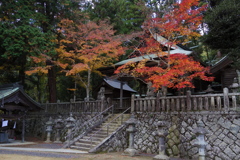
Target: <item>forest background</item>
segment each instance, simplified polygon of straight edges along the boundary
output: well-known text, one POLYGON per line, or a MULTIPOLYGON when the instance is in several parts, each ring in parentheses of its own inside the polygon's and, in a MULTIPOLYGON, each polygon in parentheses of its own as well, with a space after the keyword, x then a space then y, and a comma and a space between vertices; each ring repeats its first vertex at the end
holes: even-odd
MULTIPOLYGON (((171 7, 173 3, 182 3, 182 1, 176 0, 94 0, 90 1, 78 0, 10 0, 6 2, 0 2, 0 85, 11 83, 19 82, 23 85, 26 92, 34 99, 39 102, 43 103, 47 101, 52 102, 56 102, 57 100, 68 101, 73 98, 77 100, 90 99, 95 88, 100 85, 102 76, 98 68, 111 65, 126 58, 130 57, 139 42, 137 38, 132 39, 143 30, 143 23, 154 17, 162 17, 171 7), (89 74, 91 74, 91 79, 87 79, 89 74), (87 87, 90 91, 85 91, 87 87)), ((228 54, 233 57, 235 69, 239 69, 238 63, 240 47, 240 10, 239 12, 240 2, 237 0, 200 0, 200 5, 207 5, 207 10, 201 13, 204 18, 197 32, 201 33, 201 37, 197 39, 193 39, 185 44, 195 52, 198 53, 198 60, 202 62, 207 66, 213 65, 222 56, 228 54)), ((197 6, 191 10, 199 10, 197 6)))

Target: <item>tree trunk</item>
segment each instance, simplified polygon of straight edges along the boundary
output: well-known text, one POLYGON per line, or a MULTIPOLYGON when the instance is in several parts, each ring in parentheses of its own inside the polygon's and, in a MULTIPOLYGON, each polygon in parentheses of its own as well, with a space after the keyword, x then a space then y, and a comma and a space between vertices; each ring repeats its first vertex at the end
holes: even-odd
POLYGON ((91 80, 91 71, 89 68, 88 73, 88 75, 87 80, 88 78, 87 82, 86 91, 86 101, 89 101, 90 100, 91 92, 90 94, 91 90, 91 84, 90 86, 91 80))
POLYGON ((56 75, 55 66, 53 66, 52 62, 48 61, 47 60, 47 65, 52 65, 52 66, 48 71, 48 82, 49 98, 49 102, 52 103, 56 103, 57 101, 56 86, 56 75))
POLYGON ((19 65, 21 66, 19 70, 19 81, 20 81, 22 86, 24 87, 25 85, 25 78, 26 64, 27 63, 26 59, 26 55, 27 54, 23 53, 20 58, 19 62, 20 64, 19 65))

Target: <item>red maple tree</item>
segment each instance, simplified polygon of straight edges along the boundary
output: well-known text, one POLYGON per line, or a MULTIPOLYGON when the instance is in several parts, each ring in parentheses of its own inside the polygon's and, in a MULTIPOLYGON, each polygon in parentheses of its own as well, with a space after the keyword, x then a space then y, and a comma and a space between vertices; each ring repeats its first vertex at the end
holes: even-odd
POLYGON ((169 11, 167 12, 161 17, 152 18, 146 21, 144 25, 145 33, 150 33, 143 36, 144 45, 142 45, 136 50, 141 53, 143 57, 141 61, 133 62, 130 61, 115 70, 115 74, 126 73, 133 75, 131 76, 140 77, 148 82, 152 82, 153 86, 157 90, 163 87, 174 88, 179 89, 189 87, 194 88, 193 81, 191 80, 198 78, 207 81, 213 81, 214 77, 208 77, 209 69, 204 67, 198 62, 193 60, 193 58, 181 53, 182 49, 176 44, 180 43, 184 43, 185 41, 189 41, 189 39, 201 36, 197 30, 202 21, 203 16, 202 12, 206 10, 206 5, 199 6, 199 1, 193 0, 182 0, 182 2, 173 4, 169 11), (172 50, 176 50, 180 52, 178 53, 171 54, 172 50), (155 62, 154 66, 149 66, 150 61, 155 62), (191 9, 195 7, 196 9, 191 9))

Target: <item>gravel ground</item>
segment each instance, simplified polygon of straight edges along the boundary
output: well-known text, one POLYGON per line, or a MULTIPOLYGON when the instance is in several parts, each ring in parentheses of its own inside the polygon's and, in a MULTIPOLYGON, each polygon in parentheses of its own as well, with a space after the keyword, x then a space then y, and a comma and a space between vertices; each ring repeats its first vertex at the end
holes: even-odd
POLYGON ((37 144, 33 144, 19 145, 12 145, 7 147, 15 147, 30 148, 37 148, 52 149, 61 149, 63 146, 63 144, 55 143, 46 143, 40 142, 37 144))
MULTIPOLYGON (((71 154, 57 153, 43 152, 39 152, 25 151, 9 150, 0 150, 0 154, 4 154, 17 155, 25 155, 30 156, 43 157, 58 158, 70 159, 75 158, 80 158, 80 156, 75 154, 71 154)), ((1 156, 0 158, 1 160, 1 156)))
MULTIPOLYGON (((122 155, 122 153, 120 152, 107 153, 95 154, 84 154, 64 153, 45 152, 35 151, 28 151, 10 150, 0 149, 0 160, 57 160, 62 160, 66 159, 77 160, 152 160, 154 156, 155 155, 149 154, 142 154, 139 156, 131 157, 122 155)), ((29 144, 25 145, 21 144, 8 146, 9 147, 34 148, 49 149, 61 149, 63 145, 63 144, 48 143, 40 142, 36 143, 38 144, 29 144)), ((175 158, 171 158, 171 160, 182 160, 184 159, 175 158)))

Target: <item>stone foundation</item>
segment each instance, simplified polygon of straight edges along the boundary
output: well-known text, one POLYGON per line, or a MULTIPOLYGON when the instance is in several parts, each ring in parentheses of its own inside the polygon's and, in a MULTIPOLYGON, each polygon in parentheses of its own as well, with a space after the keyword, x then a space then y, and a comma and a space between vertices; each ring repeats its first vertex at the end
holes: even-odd
MULTIPOLYGON (((198 148, 196 144, 196 136, 197 122, 199 119, 205 124, 205 128, 208 132, 206 135, 206 140, 207 144, 206 149, 206 160, 240 160, 240 112, 228 112, 202 111, 204 112, 177 112, 173 113, 169 112, 153 113, 136 113, 135 117, 137 121, 136 127, 137 131, 134 137, 134 148, 143 153, 158 154, 159 146, 158 141, 158 137, 154 132, 158 130, 155 124, 159 121, 165 121, 167 124, 166 130, 168 134, 166 138, 166 152, 169 157, 178 157, 190 159, 198 159, 198 148)), ((99 146, 98 151, 99 152, 124 151, 128 146, 129 135, 126 131, 127 125, 118 130, 116 134, 110 136, 110 138, 99 146)), ((36 136, 45 136, 45 124, 49 117, 50 116, 39 116, 34 118, 28 117, 26 121, 27 123, 26 133, 30 133, 36 136)), ((78 115, 77 119, 83 123, 95 115, 84 115, 78 115)), ((64 133, 60 139, 64 140, 64 133)), ((54 133, 51 138, 54 139, 54 133)))
POLYGON ((240 116, 238 112, 229 112, 225 113, 219 112, 187 112, 183 113, 137 113, 136 117, 138 120, 137 129, 138 131, 135 136, 135 148, 140 151, 146 153, 158 154, 158 137, 153 134, 157 129, 155 124, 159 121, 166 121, 168 125, 167 129, 168 133, 167 138, 167 149, 166 151, 169 156, 174 157, 179 157, 191 159, 198 159, 198 148, 196 145, 196 136, 197 122, 199 119, 203 121, 208 132, 206 136, 206 141, 208 144, 206 147, 206 159, 213 160, 211 159, 227 160, 240 159, 240 116))

